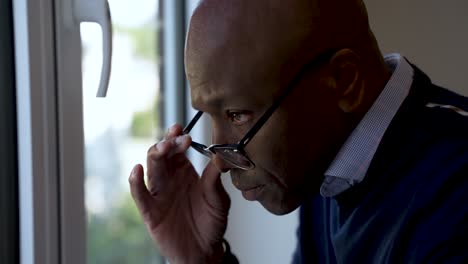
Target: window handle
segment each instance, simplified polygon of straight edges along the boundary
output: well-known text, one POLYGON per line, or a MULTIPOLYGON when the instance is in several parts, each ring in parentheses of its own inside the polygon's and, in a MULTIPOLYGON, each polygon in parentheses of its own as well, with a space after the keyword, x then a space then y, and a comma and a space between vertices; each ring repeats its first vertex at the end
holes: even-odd
POLYGON ((73 0, 73 15, 76 23, 87 22, 92 22, 100 25, 102 34, 102 65, 99 86, 97 92, 97 97, 106 97, 108 88, 111 70, 112 52, 112 23, 109 5, 107 0, 73 0))

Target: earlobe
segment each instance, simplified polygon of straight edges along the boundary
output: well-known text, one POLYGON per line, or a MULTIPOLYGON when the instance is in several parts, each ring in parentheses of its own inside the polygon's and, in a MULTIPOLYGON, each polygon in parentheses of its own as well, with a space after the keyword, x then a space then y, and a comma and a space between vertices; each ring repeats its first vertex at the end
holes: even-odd
POLYGON ((344 49, 337 52, 330 61, 332 68, 334 83, 335 94, 338 102, 338 106, 344 113, 354 113, 362 105, 365 91, 361 76, 360 75, 360 57, 353 51, 349 49, 344 49))
POLYGON ((358 108, 362 105, 364 96, 364 89, 360 88, 362 89, 353 89, 353 90, 356 94, 349 95, 344 97, 339 100, 338 105, 341 110, 346 113, 351 113, 356 112, 358 108))

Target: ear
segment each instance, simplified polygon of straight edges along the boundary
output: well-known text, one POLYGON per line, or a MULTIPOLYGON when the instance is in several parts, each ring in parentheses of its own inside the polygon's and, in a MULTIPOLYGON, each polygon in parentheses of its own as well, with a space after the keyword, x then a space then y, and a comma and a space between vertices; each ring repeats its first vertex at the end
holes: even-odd
POLYGON ((346 113, 352 113, 357 111, 363 102, 365 87, 361 77, 361 59, 355 52, 349 49, 343 49, 334 54, 330 61, 333 92, 335 94, 339 108, 346 113))

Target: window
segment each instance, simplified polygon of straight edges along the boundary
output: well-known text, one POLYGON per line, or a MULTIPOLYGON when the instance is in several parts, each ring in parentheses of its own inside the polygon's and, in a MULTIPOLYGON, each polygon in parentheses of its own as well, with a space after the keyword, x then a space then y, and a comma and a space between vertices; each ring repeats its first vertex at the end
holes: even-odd
POLYGON ((107 99, 95 98, 102 57, 101 29, 94 24, 77 23, 78 16, 74 8, 78 2, 87 4, 106 3, 105 0, 18 0, 13 2, 15 37, 18 117, 19 187, 20 196, 21 262, 45 264, 72 263, 163 263, 138 214, 129 194, 127 178, 134 163, 145 163, 147 149, 161 137, 161 128, 176 122, 184 123, 187 101, 183 65, 183 52, 187 9, 185 0, 148 0, 133 2, 117 0, 108 0, 114 23, 112 72, 107 99), (163 35, 157 35, 162 25, 159 20, 163 10, 166 18, 163 35), (167 87, 163 94, 161 86, 167 87))
POLYGON ((106 99, 96 97, 96 88, 99 82, 101 47, 99 40, 101 36, 99 26, 92 24, 81 24, 83 87, 83 116, 85 151, 85 190, 87 263, 164 263, 164 259, 159 254, 146 230, 130 195, 127 181, 129 173, 136 163, 146 164, 146 150, 161 137, 161 118, 160 114, 162 107, 160 94, 158 40, 157 28, 161 24, 158 20, 159 0, 148 0, 135 2, 109 0, 113 24, 113 49, 112 72, 106 99))

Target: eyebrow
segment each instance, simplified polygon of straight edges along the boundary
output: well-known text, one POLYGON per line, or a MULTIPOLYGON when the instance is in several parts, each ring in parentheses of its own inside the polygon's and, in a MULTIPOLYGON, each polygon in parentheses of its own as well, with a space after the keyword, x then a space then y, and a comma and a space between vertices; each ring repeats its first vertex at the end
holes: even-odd
POLYGON ((209 110, 217 109, 221 108, 221 107, 224 103, 225 99, 220 96, 207 96, 209 97, 200 96, 200 97, 195 99, 194 101, 193 97, 191 103, 194 109, 200 110, 207 113, 211 112, 213 112, 209 110))

